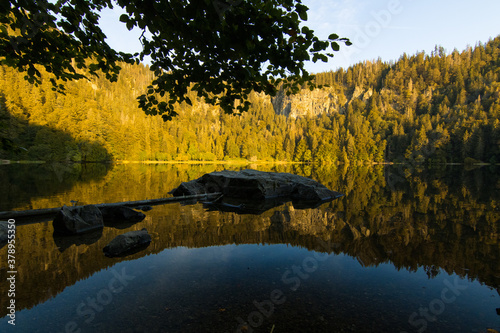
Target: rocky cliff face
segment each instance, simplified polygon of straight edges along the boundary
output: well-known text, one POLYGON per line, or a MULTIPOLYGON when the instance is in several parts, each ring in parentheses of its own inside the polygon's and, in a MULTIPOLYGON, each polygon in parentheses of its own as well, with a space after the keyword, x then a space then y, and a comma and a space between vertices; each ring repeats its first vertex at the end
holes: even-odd
POLYGON ((314 89, 313 92, 307 89, 303 89, 295 95, 287 96, 283 90, 280 90, 276 96, 271 99, 272 104, 276 114, 294 118, 312 116, 318 116, 324 113, 330 114, 336 112, 343 114, 349 104, 355 99, 361 99, 366 102, 373 94, 372 89, 364 90, 357 86, 353 92, 346 97, 344 94, 338 94, 331 88, 314 89))
POLYGON ((338 112, 340 107, 338 96, 326 89, 316 89, 312 91, 304 89, 295 95, 286 96, 285 92, 282 90, 271 100, 276 114, 294 118, 302 116, 315 116, 326 113, 338 112))

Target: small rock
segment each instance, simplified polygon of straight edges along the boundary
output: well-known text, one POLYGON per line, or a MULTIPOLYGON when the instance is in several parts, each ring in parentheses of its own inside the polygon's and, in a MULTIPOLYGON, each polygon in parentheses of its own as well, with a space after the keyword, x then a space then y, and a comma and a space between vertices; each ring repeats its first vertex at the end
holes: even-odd
POLYGON ((151 237, 147 231, 145 227, 141 230, 135 231, 131 231, 116 237, 103 249, 104 254, 109 257, 123 256, 135 253, 143 249, 149 245, 151 241, 151 237))
POLYGON ((144 214, 126 206, 112 206, 108 207, 101 207, 100 210, 102 214, 104 220, 108 221, 109 220, 114 220, 123 222, 128 221, 133 222, 137 222, 141 221, 145 218, 144 214))
POLYGON ((95 205, 90 205, 71 207, 64 205, 53 220, 53 224, 54 232, 66 234, 78 234, 98 229, 103 228, 103 217, 100 210, 95 205))

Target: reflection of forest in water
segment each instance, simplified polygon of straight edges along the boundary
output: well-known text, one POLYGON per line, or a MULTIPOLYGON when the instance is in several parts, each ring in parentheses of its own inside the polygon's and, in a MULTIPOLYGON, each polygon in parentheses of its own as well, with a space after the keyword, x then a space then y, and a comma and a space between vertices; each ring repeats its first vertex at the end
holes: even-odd
MULTIPOLYGON (((16 298, 18 309, 29 308, 58 294, 66 287, 122 260, 106 258, 101 249, 114 237, 126 231, 146 227, 153 238, 151 245, 144 251, 125 258, 129 260, 177 246, 196 247, 231 244, 269 244, 284 243, 318 250, 318 239, 329 240, 335 253, 344 253, 357 258, 362 265, 367 266, 390 262, 396 267, 413 270, 423 266, 431 278, 440 269, 479 281, 495 289, 500 284, 499 199, 500 180, 495 169, 483 168, 468 171, 460 166, 451 166, 438 170, 409 170, 405 167, 389 166, 346 168, 298 166, 257 167, 265 171, 286 171, 314 178, 328 187, 346 194, 343 198, 327 203, 316 209, 298 210, 289 203, 266 212, 258 216, 206 211, 201 204, 186 206, 172 204, 155 207, 142 222, 124 229, 110 228, 83 237, 69 238, 54 238, 51 223, 20 225, 17 231, 18 294, 16 298)), ((225 168, 220 165, 191 166, 187 165, 104 165, 94 164, 67 166, 49 165, 15 169, 0 169, 3 210, 14 209, 57 207, 73 199, 83 203, 113 202, 163 197, 181 182, 196 178, 205 173, 225 168)), ((0 315, 5 315, 6 299, 2 298, 0 315)), ((5 246, 0 253, 0 262, 6 262, 5 246)), ((0 278, 5 279, 6 269, 2 266, 0 278)), ((6 295, 6 285, 2 283, 0 293, 6 295)))

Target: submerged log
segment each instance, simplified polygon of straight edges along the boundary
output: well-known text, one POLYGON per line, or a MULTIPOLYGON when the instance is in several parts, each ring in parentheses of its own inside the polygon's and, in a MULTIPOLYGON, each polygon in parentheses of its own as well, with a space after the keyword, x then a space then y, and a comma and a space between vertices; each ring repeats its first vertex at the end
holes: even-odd
MULTIPOLYGON (((158 205, 176 202, 181 202, 186 200, 201 199, 205 199, 209 200, 220 196, 220 193, 205 193, 193 195, 180 196, 164 198, 125 202, 97 204, 95 206, 99 208, 118 206, 126 206, 131 207, 147 205, 158 205)), ((20 211, 8 211, 0 212, 0 219, 33 218, 38 218, 57 214, 61 209, 61 207, 52 208, 20 211)))

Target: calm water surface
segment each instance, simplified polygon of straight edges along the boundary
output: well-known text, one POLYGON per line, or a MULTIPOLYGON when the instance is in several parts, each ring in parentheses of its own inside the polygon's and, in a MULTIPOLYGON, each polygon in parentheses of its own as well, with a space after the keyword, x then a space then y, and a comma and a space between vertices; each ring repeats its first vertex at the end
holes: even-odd
MULTIPOLYGON (((299 209, 288 203, 256 215, 209 211, 200 203, 188 205, 174 204, 155 206, 141 223, 112 227, 80 237, 54 237, 51 221, 34 223, 18 220, 16 247, 16 327, 8 325, 8 284, 0 283, 0 332, 374 332, 485 332, 489 329, 500 330, 500 296, 500 181, 495 167, 469 170, 456 166, 433 170, 415 170, 400 166, 360 168, 282 167, 256 167, 266 171, 286 171, 311 177, 347 196, 313 209, 299 209), (101 249, 118 234, 146 227, 154 239, 148 248, 127 258, 106 258, 101 249)), ((151 165, 14 165, 0 166, 1 211, 57 207, 76 199, 81 204, 125 201, 168 196, 167 192, 178 185, 225 166, 151 165)), ((0 279, 6 281, 7 246, 0 249, 0 279)))

